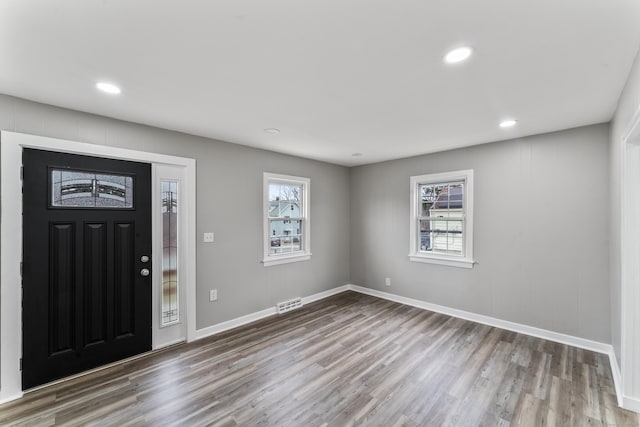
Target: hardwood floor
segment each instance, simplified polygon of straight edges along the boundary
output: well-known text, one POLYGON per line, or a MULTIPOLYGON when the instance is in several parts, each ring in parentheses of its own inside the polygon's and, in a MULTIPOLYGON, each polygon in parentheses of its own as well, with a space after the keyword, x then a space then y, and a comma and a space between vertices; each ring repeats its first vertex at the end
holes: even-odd
POLYGON ((383 426, 480 426, 639 426, 638 415, 617 407, 608 358, 600 354, 478 324, 352 292, 344 292, 282 316, 276 316, 193 343, 178 346, 142 358, 26 394, 22 399, 0 406, 0 425, 11 425, 222 426, 335 426, 358 425, 383 426))

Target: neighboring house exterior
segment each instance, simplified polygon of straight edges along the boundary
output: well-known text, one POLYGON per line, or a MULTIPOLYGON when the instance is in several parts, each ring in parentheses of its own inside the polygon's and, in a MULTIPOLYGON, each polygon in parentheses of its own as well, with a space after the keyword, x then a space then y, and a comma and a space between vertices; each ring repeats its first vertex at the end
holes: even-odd
POLYGON ((270 223, 271 247, 277 247, 289 243, 295 243, 299 244, 302 232, 301 228, 300 221, 287 218, 298 218, 301 216, 300 205, 299 201, 283 200, 278 199, 269 202, 269 217, 274 219, 270 223), (276 217, 280 220, 275 220, 276 217))
POLYGON ((430 220, 426 221, 421 221, 421 250, 426 251, 450 254, 463 254, 463 246, 462 220, 464 216, 463 209, 463 187, 451 185, 444 188, 438 195, 436 199, 428 209, 430 220), (444 218, 455 218, 460 220, 445 220, 444 218), (442 221, 435 218, 443 218, 442 221))

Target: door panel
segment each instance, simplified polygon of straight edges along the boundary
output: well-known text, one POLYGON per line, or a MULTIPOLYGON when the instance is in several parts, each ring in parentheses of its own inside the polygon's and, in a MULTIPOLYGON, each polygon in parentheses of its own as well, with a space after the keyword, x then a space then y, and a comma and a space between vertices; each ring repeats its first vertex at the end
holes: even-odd
POLYGON ((51 249, 49 253, 50 276, 49 281, 49 295, 51 295, 49 307, 49 332, 50 354, 57 355, 73 349, 76 341, 75 332, 75 278, 74 274, 75 244, 75 229, 74 224, 60 224, 52 223, 51 228, 51 249))
POLYGON ((115 253, 114 251, 116 277, 114 289, 115 289, 116 335, 117 338, 125 337, 134 334, 134 306, 135 296, 133 292, 135 279, 134 260, 134 255, 131 250, 132 248, 134 231, 133 224, 127 224, 121 223, 115 225, 115 253))
POLYGON ((151 256, 151 166, 147 164, 27 149, 23 150, 23 220, 23 390, 66 376, 151 350, 151 276, 141 277, 140 270, 151 266, 140 262, 142 255, 151 256))
POLYGON ((85 315, 84 322, 84 347, 105 342, 106 337, 107 285, 107 228, 106 223, 84 223, 84 279, 85 287, 84 310, 85 315))

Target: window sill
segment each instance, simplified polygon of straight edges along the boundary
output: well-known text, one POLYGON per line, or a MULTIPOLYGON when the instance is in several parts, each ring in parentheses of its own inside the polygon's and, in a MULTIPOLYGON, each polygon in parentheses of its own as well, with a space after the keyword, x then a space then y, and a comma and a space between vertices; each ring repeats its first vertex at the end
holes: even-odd
POLYGON ((296 262, 305 261, 311 259, 311 253, 305 253, 301 254, 282 256, 276 256, 265 259, 262 262, 265 267, 296 262))
POLYGON ((410 261, 417 262, 436 264, 454 267, 465 268, 473 268, 475 261, 470 259, 462 258, 454 258, 444 257, 430 256, 411 254, 409 256, 410 261))

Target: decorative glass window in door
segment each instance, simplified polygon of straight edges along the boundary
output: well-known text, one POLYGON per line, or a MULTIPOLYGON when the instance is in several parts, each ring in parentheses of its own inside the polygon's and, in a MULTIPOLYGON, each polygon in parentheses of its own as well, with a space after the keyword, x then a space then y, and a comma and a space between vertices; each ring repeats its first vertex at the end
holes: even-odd
POLYGON ((162 288, 161 297, 162 305, 161 326, 165 326, 179 322, 178 261, 178 249, 177 245, 178 239, 177 233, 178 229, 178 182, 174 181, 163 181, 161 181, 162 198, 162 225, 163 243, 162 266, 162 288))
POLYGON ((51 190, 50 201, 50 207, 75 208, 133 208, 133 176, 117 175, 93 172, 64 169, 50 169, 51 190))

